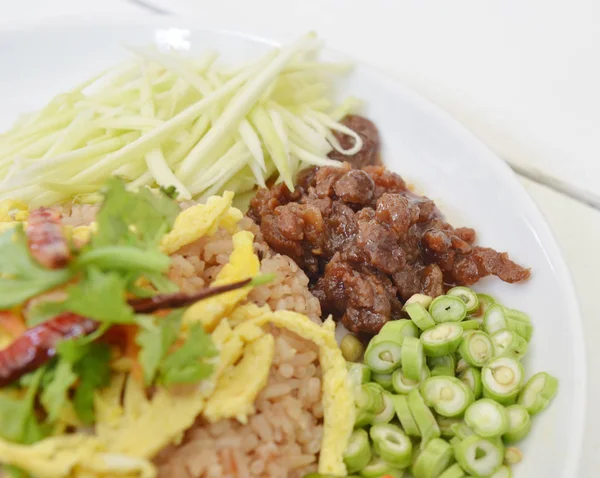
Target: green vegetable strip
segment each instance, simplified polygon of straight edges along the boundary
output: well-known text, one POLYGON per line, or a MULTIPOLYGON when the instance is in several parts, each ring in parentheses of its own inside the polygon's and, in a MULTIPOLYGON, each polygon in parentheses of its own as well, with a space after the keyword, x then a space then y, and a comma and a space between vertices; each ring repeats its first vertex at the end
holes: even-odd
POLYGON ((473 402, 473 393, 466 385, 455 377, 441 376, 427 378, 420 386, 420 390, 424 401, 428 406, 433 408, 439 415, 447 417, 453 417, 461 415, 473 402))
POLYGON ((478 317, 482 317, 486 314, 487 309, 496 304, 496 300, 491 296, 487 294, 479 293, 477 295, 480 305, 478 310, 474 312, 474 315, 478 317))
POLYGON ((508 420, 508 429, 503 436, 504 441, 507 443, 514 443, 520 441, 526 437, 531 428, 531 418, 527 410, 522 405, 512 405, 506 408, 508 420))
POLYGON ((401 360, 401 346, 398 340, 392 340, 388 337, 381 337, 377 336, 372 339, 367 348, 365 354, 365 362, 374 372, 381 373, 389 373, 396 369, 400 364, 401 360))
POLYGON ((388 337, 402 345, 405 337, 409 336, 419 338, 419 330, 411 320, 403 319, 389 321, 385 324, 378 333, 377 337, 383 338, 388 337))
MULTIPOLYGON (((399 394, 403 394, 407 395, 410 391, 418 387, 420 381, 411 380, 405 377, 401 367, 393 372, 392 377, 392 386, 395 392, 399 394)), ((430 374, 426 373, 424 374, 428 376, 430 374)))
POLYGON ((497 304, 498 305, 494 305, 487 310, 484 316, 483 323, 483 327, 486 333, 490 335, 496 332, 507 328, 508 325, 505 312, 505 308, 501 305, 497 304))
POLYGON ((444 295, 438 297, 433 300, 429 307, 429 312, 436 323, 451 322, 460 322, 466 316, 467 308, 464 302, 458 297, 444 295))
POLYGON ((453 458, 453 451, 451 446, 443 439, 435 438, 427 443, 417 458, 413 466, 413 473, 416 478, 436 478, 449 466, 453 458))
POLYGON ((492 341, 487 334, 481 331, 470 331, 464 334, 463 340, 459 347, 458 351, 462 358, 470 365, 476 367, 481 367, 493 356, 494 350, 492 341))
POLYGON ((500 356, 504 355, 513 356, 517 358, 523 357, 527 351, 528 345, 526 340, 515 332, 509 329, 503 329, 492 334, 491 337, 494 347, 495 355, 500 356))
POLYGON ((501 467, 504 456, 504 449, 500 441, 495 441, 483 438, 476 435, 472 435, 458 442, 453 446, 455 457, 462 469, 468 473, 475 476, 490 476, 494 473, 501 467))
POLYGON ((519 396, 518 401, 519 405, 523 406, 532 416, 544 410, 550 403, 558 391, 558 380, 549 374, 544 372, 540 372, 531 377, 522 390, 519 396))
POLYGON ((474 330, 480 329, 482 325, 482 321, 478 319, 472 319, 470 320, 464 320, 460 322, 460 324, 463 329, 463 331, 474 330))
POLYGON ((379 385, 384 389, 388 391, 393 391, 393 378, 392 374, 388 373, 377 373, 373 372, 372 375, 372 380, 379 385))
POLYGON ((476 293, 472 290, 466 287, 459 286, 451 289, 447 292, 447 295, 457 297, 461 299, 465 304, 468 313, 472 313, 478 310, 479 306, 479 299, 476 293))
POLYGON ((382 412, 385 406, 384 401, 384 391, 378 384, 372 383, 365 383, 355 391, 355 400, 357 407, 370 413, 376 414, 382 412))
POLYGON ((455 352, 458 348, 463 338, 463 331, 462 326, 456 323, 449 322, 445 323, 441 323, 423 332, 420 338, 424 351, 427 356, 434 357, 446 355, 455 352))
POLYGON ((480 398, 482 394, 483 388, 481 376, 481 371, 478 369, 473 367, 469 367, 459 374, 459 379, 469 387, 473 393, 475 399, 480 398))
POLYGON ((368 433, 364 430, 360 429, 355 429, 351 435, 343 455, 343 460, 346 465, 348 473, 352 473, 357 472, 364 468, 371 460, 372 456, 368 433))
POLYGON ((482 372, 483 396, 494 400, 502 404, 507 405, 514 403, 520 390, 523 385, 524 379, 524 370, 522 364, 517 360, 511 357, 498 357, 491 360, 483 367, 482 372))
POLYGON ((420 302, 414 302, 410 304, 405 304, 404 309, 408 314, 411 319, 418 328, 422 330, 426 330, 437 325, 429 313, 425 308, 420 302))
POLYGON ((363 468, 360 472, 360 476, 364 478, 380 478, 386 475, 390 475, 395 477, 396 470, 389 464, 384 461, 381 457, 374 456, 367 466, 363 468))
POLYGON ((406 336, 402 342, 401 359, 403 372, 406 378, 417 381, 421 378, 425 360, 422 342, 417 338, 409 336, 406 336))
POLYGON ((382 410, 374 415, 371 422, 373 425, 389 423, 393 419, 395 414, 394 405, 392 399, 392 394, 385 392, 383 394, 383 400, 384 406, 382 410))
POLYGON ((408 435, 418 437, 420 436, 420 432, 408 405, 407 397, 403 395, 392 395, 392 401, 396 414, 404 432, 408 435))
POLYGON ((498 437, 503 435, 508 429, 509 424, 507 412, 503 406, 493 400, 487 399, 480 399, 469 406, 466 411, 464 419, 467 425, 478 435, 484 437, 498 437))
POLYGON ((466 475, 464 471, 457 462, 444 471, 440 476, 439 474, 439 478, 461 478, 466 477, 466 475))
POLYGON ((441 436, 447 438, 451 438, 456 436, 455 430, 455 426, 461 423, 463 419, 456 417, 451 417, 437 416, 436 419, 441 432, 441 436))
POLYGON ((414 419, 417 424, 422 439, 426 442, 430 439, 440 437, 441 433, 434 416, 424 401, 418 389, 414 389, 408 395, 408 405, 414 419))
POLYGON ((379 424, 371 427, 369 434, 373 442, 373 446, 376 453, 386 462, 391 465, 398 468, 405 468, 410 465, 412 457, 412 444, 410 438, 398 426, 391 424, 379 424))

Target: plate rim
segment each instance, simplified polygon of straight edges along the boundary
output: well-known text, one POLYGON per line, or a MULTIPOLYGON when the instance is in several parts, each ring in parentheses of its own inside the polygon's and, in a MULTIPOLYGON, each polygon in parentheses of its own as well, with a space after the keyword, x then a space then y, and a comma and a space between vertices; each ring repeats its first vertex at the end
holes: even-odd
MULTIPOLYGON (((400 94, 407 97, 446 125, 452 134, 459 136, 461 140, 476 148, 490 170, 497 175, 504 185, 516 195, 519 203, 523 205, 522 212, 538 237, 538 243, 559 281, 569 314, 577 330, 573 332, 575 368, 573 376, 576 387, 574 391, 578 407, 574 403, 576 421, 572 429, 577 436, 571 437, 566 466, 567 476, 579 476, 578 472, 583 468, 583 441, 586 430, 585 421, 588 404, 588 385, 589 371, 584 334, 584 321, 576 288, 569 268, 555 235, 543 213, 521 183, 517 180, 517 176, 503 160, 461 122, 437 104, 429 100, 406 85, 398 78, 386 70, 338 49, 324 47, 325 51, 347 59, 376 77, 378 81, 384 81, 400 94)), ((277 47, 283 43, 275 38, 268 38, 250 29, 240 31, 223 28, 213 28, 206 26, 206 20, 196 13, 191 13, 185 18, 177 14, 158 16, 146 13, 142 15, 126 14, 115 18, 108 15, 90 16, 84 15, 62 16, 46 19, 42 22, 20 23, 0 26, 0 37, 14 33, 30 33, 67 28, 80 28, 86 26, 105 28, 130 25, 135 27, 178 28, 218 35, 233 36, 244 40, 277 47)))

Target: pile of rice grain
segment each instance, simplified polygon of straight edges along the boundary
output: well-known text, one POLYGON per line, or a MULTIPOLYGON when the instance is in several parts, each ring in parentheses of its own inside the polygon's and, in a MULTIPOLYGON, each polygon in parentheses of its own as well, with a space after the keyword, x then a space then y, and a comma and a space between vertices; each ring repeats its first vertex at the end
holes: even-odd
MULTIPOLYGON (((245 425, 231 419, 211 424, 199 419, 186 433, 181 443, 168 447, 154 459, 159 471, 159 478, 215 478, 219 477, 236 478, 256 477, 267 478, 299 478, 316 470, 322 435, 323 413, 321 387, 321 372, 316 345, 286 330, 273 327, 271 332, 275 337, 275 355, 268 382, 256 400, 256 412, 245 425)), ((238 230, 250 230, 255 236, 255 250, 261 260, 261 273, 276 273, 274 282, 253 289, 248 299, 259 305, 268 304, 273 310, 284 309, 303 313, 320 324, 320 302, 308 291, 308 279, 302 270, 288 257, 273 253, 262 239, 259 228, 247 217, 238 224, 238 230)), ((183 291, 192 292, 210 284, 228 260, 233 248, 232 237, 226 230, 219 229, 214 235, 197 240, 172 255, 172 267, 168 275, 183 291)), ((76 226, 91 223, 96 212, 96 207, 83 205, 63 209, 65 224, 76 226)))

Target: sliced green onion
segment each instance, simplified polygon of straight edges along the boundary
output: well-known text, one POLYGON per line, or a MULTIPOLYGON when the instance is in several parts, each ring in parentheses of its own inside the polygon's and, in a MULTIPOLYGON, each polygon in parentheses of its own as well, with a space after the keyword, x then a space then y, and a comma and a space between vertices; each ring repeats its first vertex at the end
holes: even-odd
POLYGON ((459 322, 465 318, 467 311, 466 305, 460 298, 452 296, 442 295, 433 300, 429 307, 429 312, 436 323, 451 322, 459 322))
POLYGON ((445 376, 454 377, 455 373, 454 369, 448 366, 439 364, 441 365, 439 365, 434 366, 431 370, 431 375, 432 377, 437 376, 445 376))
POLYGON ((490 307, 486 312, 483 319, 483 325, 484 331, 490 335, 500 330, 508 328, 507 317, 506 319, 505 309, 502 305, 497 304, 490 307))
POLYGON ((439 474, 439 478, 462 478, 467 476, 458 463, 455 463, 444 471, 440 476, 439 474))
POLYGON ((496 356, 508 355, 521 359, 527 351, 528 345, 526 340, 515 332, 509 329, 504 329, 496 332, 491 335, 491 338, 494 345, 494 352, 496 356))
POLYGON ((355 412, 355 419, 354 428, 361 428, 367 426, 371 424, 375 415, 375 414, 364 409, 357 408, 355 412))
POLYGON ((366 383, 356 389, 355 394, 355 402, 358 408, 374 414, 379 413, 384 409, 384 401, 383 397, 384 391, 381 386, 375 383, 366 383))
POLYGON ((353 388, 360 385, 368 383, 371 379, 371 369, 367 366, 363 364, 359 363, 348 363, 348 372, 347 376, 349 381, 353 388))
POLYGON ((544 410, 550 403, 558 391, 558 380, 549 374, 541 371, 530 378, 523 388, 518 398, 518 404, 522 406, 528 411, 530 415, 534 415, 544 410))
POLYGON ((481 331, 470 331, 464 334, 462 343, 460 345, 458 351, 462 358, 470 365, 476 367, 482 367, 493 355, 494 350, 492 341, 486 333, 481 331))
POLYGON ((414 419, 417 424, 422 439, 426 442, 433 438, 438 438, 441 436, 441 432, 433 414, 426 404, 418 389, 414 389, 408 395, 408 405, 414 419))
POLYGON ((386 475, 394 476, 398 470, 393 467, 389 464, 384 461, 381 457, 374 456, 367 466, 360 470, 360 476, 364 478, 381 478, 386 475))
POLYGON ((475 434, 473 430, 465 424, 463 420, 458 423, 450 426, 454 433, 456 438, 462 440, 475 434))
POLYGON ((469 387, 473 393, 475 399, 481 398, 482 392, 482 384, 481 373, 479 369, 473 367, 469 367, 459 374, 459 379, 469 387))
POLYGON ((424 401, 428 406, 434 408, 437 414, 447 417, 454 417, 460 415, 472 404, 474 399, 472 391, 462 382, 455 377, 441 376, 427 378, 420 386, 420 390, 424 401))
POLYGON ((404 306, 406 312, 417 327, 422 330, 427 330, 427 329, 435 326, 436 324, 434 320, 424 306, 419 302, 415 302, 404 306))
POLYGON ((464 439, 459 442, 455 442, 454 449, 454 454, 456 459, 463 470, 472 475, 477 476, 489 476, 496 472, 501 466, 504 458, 504 449, 501 442, 487 439, 476 435, 472 435, 464 439))
POLYGON ((372 457, 371 447, 370 445, 368 433, 362 429, 355 429, 351 435, 343 455, 343 460, 346 465, 348 473, 353 473, 359 471, 368 465, 372 457))
POLYGON ((371 427, 369 434, 371 438, 375 452, 389 464, 398 468, 406 468, 411 464, 412 454, 412 444, 410 438, 398 426, 391 424, 379 424, 371 427))
POLYGON ((517 464, 521 462, 523 458, 523 454, 519 448, 513 447, 507 447, 505 451, 504 460, 508 465, 512 465, 517 464))
POLYGON ((532 336, 533 332, 533 326, 530 319, 528 315, 515 309, 506 309, 507 323, 508 328, 518 334, 522 337, 529 342, 532 336))
POLYGON ((455 431, 453 427, 458 424, 462 422, 462 418, 452 417, 445 417, 440 415, 435 417, 441 432, 441 436, 449 438, 456 436, 455 431))
POLYGON ((410 336, 415 337, 419 337, 419 330, 411 320, 405 319, 400 319, 387 322, 380 330, 377 336, 381 338, 388 337, 401 345, 403 344, 404 337, 410 336))
POLYGON ((412 468, 415 478, 436 478, 451 464, 453 457, 453 450, 449 443, 442 439, 434 438, 427 443, 417 458, 412 468))
POLYGON ((388 393, 384 392, 383 397, 384 408, 380 412, 375 414, 371 422, 373 425, 389 423, 394 417, 395 413, 394 405, 392 399, 392 395, 388 393))
POLYGON ((444 354, 446 355, 427 357, 427 365, 431 368, 438 366, 444 366, 454 370, 456 365, 455 354, 444 354))
POLYGON ((471 366, 462 358, 460 358, 456 364, 456 372, 460 374, 461 373, 465 370, 471 366))
POLYGON ((474 315, 477 317, 482 317, 486 314, 487 309, 496 304, 496 300, 491 296, 487 294, 482 293, 478 293, 477 295, 479 303, 479 308, 474 315))
POLYGON ((428 308, 431 303, 433 300, 433 298, 427 295, 421 294, 414 294, 406 301, 404 305, 404 309, 409 305, 415 303, 420 303, 424 308, 428 308))
POLYGON ((506 408, 508 419, 508 429, 503 436, 506 443, 514 443, 523 439, 529 432, 531 428, 531 418, 527 410, 522 405, 515 404, 506 408))
POLYGON ((412 380, 420 380, 424 365, 425 359, 422 342, 416 337, 409 336, 404 338, 401 355, 402 369, 405 377, 412 380))
POLYGON ((420 432, 408 405, 407 397, 403 395, 392 395, 392 401, 396 414, 401 425, 406 434, 417 437, 420 437, 420 432))
POLYGON ((477 330, 481 328, 483 323, 481 319, 471 319, 467 320, 464 320, 460 322, 460 324, 464 331, 473 330, 477 330))
POLYGON ((513 476, 511 469, 507 465, 503 465, 492 475, 488 478, 512 478, 513 476))
MULTIPOLYGON (((401 368, 393 372, 392 377, 392 385, 395 392, 401 394, 407 395, 410 391, 418 387, 420 382, 409 379, 405 377, 403 372, 401 368)), ((422 381, 429 377, 430 373, 428 368, 424 367, 422 371, 421 380, 422 381)))
POLYGON ((483 367, 482 372, 483 396, 494 400, 504 405, 510 405, 515 401, 524 381, 524 370, 522 364, 517 360, 512 357, 496 357, 491 360, 483 367))
POLYGON ((387 391, 393 391, 393 382, 391 373, 373 373, 371 379, 387 391))
POLYGON ((401 362, 401 346, 399 342, 400 341, 392 340, 388 337, 383 337, 375 336, 369 344, 365 353, 365 362, 374 372, 381 373, 389 373, 398 368, 401 362))
POLYGON ((479 309, 479 299, 477 295, 473 290, 466 287, 459 286, 451 289, 447 292, 447 295, 457 297, 461 299, 465 304, 468 313, 471 313, 479 309))
POLYGON ((348 334, 341 339, 340 347, 342 354, 345 360, 351 362, 357 362, 362 357, 364 350, 364 346, 360 340, 354 335, 348 334))
POLYGON ((450 322, 445 323, 441 323, 427 330, 422 333, 420 339, 422 343, 425 354, 431 357, 436 357, 453 353, 457 350, 462 340, 463 330, 460 324, 450 322))
POLYGON ((488 399, 480 399, 470 405, 465 412, 464 418, 467 425, 478 435, 486 438, 493 437, 498 437, 504 434, 508 429, 508 416, 504 407, 495 401, 488 399))

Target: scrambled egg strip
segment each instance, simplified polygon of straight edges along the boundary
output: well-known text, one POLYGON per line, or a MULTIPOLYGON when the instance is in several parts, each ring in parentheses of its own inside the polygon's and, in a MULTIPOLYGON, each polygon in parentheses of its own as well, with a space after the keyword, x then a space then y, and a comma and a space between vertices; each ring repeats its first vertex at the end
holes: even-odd
POLYGON ((216 422, 222 419, 234 417, 241 423, 246 424, 248 420, 248 415, 255 413, 254 403, 259 393, 266 385, 274 355, 275 348, 273 335, 267 334, 245 346, 243 357, 237 365, 225 373, 221 379, 217 388, 208 401, 203 414, 210 422, 216 422))
POLYGON ((18 445, 0 439, 0 462, 6 465, 12 465, 26 470, 38 478, 56 478, 73 477, 82 478, 86 476, 120 478, 127 478, 133 476, 143 478, 152 478, 156 476, 156 469, 150 462, 144 459, 139 459, 126 455, 107 452, 106 448, 102 441, 95 437, 81 434, 71 434, 48 438, 32 445, 18 445))
MULTIPOLYGON (((253 234, 247 231, 240 231, 233 236, 233 242, 234 248, 230 256, 229 261, 218 274, 211 286, 218 286, 232 283, 255 276, 260 271, 260 261, 253 251, 253 234)), ((183 317, 183 323, 188 325, 199 322, 209 332, 213 330, 219 321, 231 313, 240 302, 247 298, 252 287, 249 286, 215 296, 199 302, 188 308, 183 317)))

